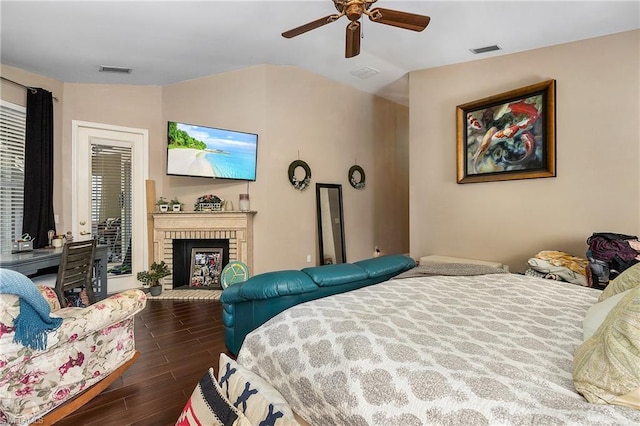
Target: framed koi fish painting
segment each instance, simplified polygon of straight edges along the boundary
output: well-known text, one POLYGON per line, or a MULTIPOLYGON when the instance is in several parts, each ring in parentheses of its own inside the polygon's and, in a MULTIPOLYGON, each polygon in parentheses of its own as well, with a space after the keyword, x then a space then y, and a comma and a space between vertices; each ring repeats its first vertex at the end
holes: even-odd
POLYGON ((466 183, 552 177, 556 176, 555 113, 555 79, 542 82, 457 106, 456 111, 457 139, 457 183, 466 183))

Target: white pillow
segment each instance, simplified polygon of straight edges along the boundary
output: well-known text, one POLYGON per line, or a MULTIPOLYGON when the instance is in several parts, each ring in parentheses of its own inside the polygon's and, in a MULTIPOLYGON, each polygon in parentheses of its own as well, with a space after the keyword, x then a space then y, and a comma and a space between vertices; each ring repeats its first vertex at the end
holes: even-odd
POLYGON ((255 425, 262 424, 268 424, 278 426, 300 426, 297 421, 288 403, 278 391, 262 378, 239 364, 225 354, 221 352, 219 363, 218 384, 225 394, 229 401, 255 425))
POLYGON ((628 290, 614 295, 602 301, 595 304, 589 308, 583 322, 583 340, 586 341, 593 335, 604 321, 609 313, 625 295, 629 293, 632 290, 628 290))
POLYGON ((235 407, 227 400, 223 392, 216 381, 213 368, 210 368, 206 374, 199 381, 182 411, 176 423, 176 426, 207 425, 208 426, 250 426, 254 424, 250 421, 235 407))

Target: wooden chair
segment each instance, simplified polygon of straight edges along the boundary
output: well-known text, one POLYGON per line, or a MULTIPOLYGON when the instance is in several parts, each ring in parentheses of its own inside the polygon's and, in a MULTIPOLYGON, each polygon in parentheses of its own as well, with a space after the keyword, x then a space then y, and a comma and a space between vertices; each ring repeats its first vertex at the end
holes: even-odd
POLYGON ((94 258, 96 246, 96 240, 92 240, 67 243, 64 246, 55 286, 55 291, 62 307, 66 306, 65 299, 65 291, 80 287, 84 287, 90 304, 96 303, 96 300, 93 289, 93 274, 94 258))

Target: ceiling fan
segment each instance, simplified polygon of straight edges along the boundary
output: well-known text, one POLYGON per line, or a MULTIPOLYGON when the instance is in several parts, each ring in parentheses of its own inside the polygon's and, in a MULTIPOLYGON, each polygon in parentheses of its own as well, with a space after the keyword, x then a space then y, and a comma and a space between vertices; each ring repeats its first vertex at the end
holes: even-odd
POLYGON ((350 58, 356 56, 360 53, 361 23, 359 21, 363 15, 368 16, 371 21, 410 30, 419 32, 424 30, 430 22, 430 17, 411 13, 382 8, 376 8, 369 10, 377 0, 332 0, 339 13, 330 15, 316 20, 282 33, 282 37, 291 38, 333 22, 346 15, 350 22, 346 26, 346 42, 345 57, 350 58))

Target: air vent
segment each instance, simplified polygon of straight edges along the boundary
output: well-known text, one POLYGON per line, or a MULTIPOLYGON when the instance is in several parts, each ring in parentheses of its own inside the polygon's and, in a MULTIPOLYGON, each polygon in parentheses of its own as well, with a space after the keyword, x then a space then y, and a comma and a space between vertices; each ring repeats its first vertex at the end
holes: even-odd
POLYGON ((494 51, 501 50, 501 47, 497 45, 492 45, 490 46, 482 47, 480 48, 470 49, 471 52, 475 54, 480 54, 494 51))
POLYGON ((379 73, 379 71, 373 68, 366 66, 361 68, 351 71, 351 74, 358 77, 362 79, 365 79, 375 75, 379 73))
POLYGON ((111 66, 106 66, 102 65, 99 69, 99 72, 107 72, 114 73, 129 74, 132 72, 132 68, 121 67, 111 66))

